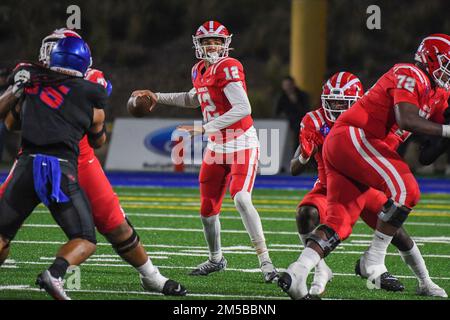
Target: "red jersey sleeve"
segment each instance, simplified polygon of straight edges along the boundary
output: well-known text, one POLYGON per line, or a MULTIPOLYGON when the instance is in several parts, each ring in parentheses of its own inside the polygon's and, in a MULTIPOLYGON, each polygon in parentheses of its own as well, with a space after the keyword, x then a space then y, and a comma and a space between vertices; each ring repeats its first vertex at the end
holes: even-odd
POLYGON ((424 79, 424 75, 422 73, 417 67, 410 65, 400 65, 393 68, 394 83, 394 87, 390 92, 393 99, 394 105, 395 105, 401 102, 406 102, 417 106, 418 108, 420 105, 420 97, 425 94, 427 79, 424 79))
POLYGON ((299 139, 299 143, 301 143, 301 136, 306 133, 315 135, 318 140, 321 138, 320 132, 320 128, 318 124, 314 122, 313 118, 310 115, 310 113, 307 113, 303 118, 300 125, 300 130, 298 138, 299 139))
POLYGON ((241 63, 237 60, 233 58, 225 58, 218 62, 214 67, 213 72, 215 76, 215 82, 218 87, 223 88, 229 83, 234 82, 242 82, 245 89, 245 75, 243 67, 241 63))

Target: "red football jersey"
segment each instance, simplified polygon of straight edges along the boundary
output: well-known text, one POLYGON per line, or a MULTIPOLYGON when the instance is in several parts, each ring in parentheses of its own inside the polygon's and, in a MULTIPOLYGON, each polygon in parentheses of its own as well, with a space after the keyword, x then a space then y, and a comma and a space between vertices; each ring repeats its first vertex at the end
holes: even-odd
MULTIPOLYGON (((84 164, 90 161, 92 161, 95 156, 94 149, 89 145, 87 135, 85 135, 79 143, 79 149, 80 151, 78 159, 78 164, 84 164)), ((85 79, 94 83, 98 83, 99 84, 106 88, 107 86, 107 82, 102 71, 95 69, 89 68, 86 73, 85 79)))
MULTIPOLYGON (((318 150, 314 157, 316 161, 318 169, 318 180, 316 183, 322 184, 326 189, 326 176, 324 163, 322 153, 322 149, 325 139, 333 126, 333 122, 330 122, 325 116, 325 112, 323 108, 318 109, 307 113, 301 121, 301 127, 299 135, 299 142, 301 143, 300 137, 302 133, 308 131, 314 134, 316 138, 315 141, 319 141, 322 143, 317 146, 318 150)), ((410 132, 405 132, 400 130, 397 125, 397 129, 393 127, 391 132, 383 139, 392 149, 396 149, 410 136, 410 132)), ((443 112, 440 108, 440 112, 436 112, 441 115, 443 121, 443 112)), ((342 116, 349 111, 346 111, 342 116)), ((353 108, 352 106, 349 110, 353 108)))
MULTIPOLYGON (((227 98, 224 92, 224 88, 231 82, 241 82, 245 91, 246 90, 245 75, 242 64, 237 60, 230 57, 222 59, 218 62, 206 68, 203 60, 199 61, 192 69, 192 82, 197 94, 201 106, 204 122, 207 123, 211 121, 230 110, 232 107, 227 98)), ((253 125, 253 120, 250 114, 239 121, 222 130, 232 129, 246 131, 253 125)))
MULTIPOLYGON (((347 125, 363 129, 368 134, 376 138, 385 139, 390 132, 398 130, 394 112, 394 106, 401 102, 407 102, 417 106, 421 117, 429 119, 438 107, 441 111, 446 106, 448 97, 444 90, 436 89, 432 86, 428 77, 421 69, 412 64, 401 63, 396 65, 383 75, 371 89, 346 112, 337 120, 336 125, 347 125)), ((405 137, 409 136, 409 132, 402 132, 398 135, 405 137)))
POLYGON ((326 137, 330 131, 333 125, 333 122, 328 121, 325 115, 325 112, 323 108, 318 109, 307 113, 302 119, 300 127, 299 140, 300 141, 300 136, 305 132, 309 132, 314 133, 316 137, 316 141, 320 141, 322 143, 317 146, 318 150, 314 156, 318 167, 318 180, 316 183, 322 184, 326 188, 326 179, 325 168, 322 156, 322 147, 326 137))

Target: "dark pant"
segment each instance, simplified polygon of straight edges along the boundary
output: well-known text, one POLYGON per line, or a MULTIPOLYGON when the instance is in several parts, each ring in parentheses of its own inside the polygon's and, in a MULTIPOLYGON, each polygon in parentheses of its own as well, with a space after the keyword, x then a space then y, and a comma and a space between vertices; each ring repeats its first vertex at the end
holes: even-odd
MULTIPOLYGON (((33 168, 33 162, 34 158, 28 155, 22 155, 19 159, 10 179, 8 181, 3 195, 0 201, 0 235, 10 240, 14 238, 23 223, 41 201, 37 195, 34 187, 33 168)), ((70 162, 63 161, 59 161, 61 172, 61 189, 70 201, 63 203, 52 202, 48 207, 53 217, 69 239, 81 238, 96 244, 95 229, 89 204, 84 194, 78 185, 77 170, 76 165, 70 162)))

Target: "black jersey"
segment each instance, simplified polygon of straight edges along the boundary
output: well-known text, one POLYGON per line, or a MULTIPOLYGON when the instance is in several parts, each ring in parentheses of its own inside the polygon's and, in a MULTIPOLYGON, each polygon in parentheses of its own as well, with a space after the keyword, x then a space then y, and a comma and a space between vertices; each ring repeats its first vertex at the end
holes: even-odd
POLYGON ((92 125, 93 117, 93 108, 105 109, 107 102, 107 94, 105 89, 101 86, 83 79, 60 74, 37 65, 23 64, 16 68, 14 74, 21 70, 28 70, 31 75, 31 84, 25 88, 21 111, 22 149, 24 153, 38 153, 51 155, 65 159, 76 160, 79 153, 78 143, 92 125))

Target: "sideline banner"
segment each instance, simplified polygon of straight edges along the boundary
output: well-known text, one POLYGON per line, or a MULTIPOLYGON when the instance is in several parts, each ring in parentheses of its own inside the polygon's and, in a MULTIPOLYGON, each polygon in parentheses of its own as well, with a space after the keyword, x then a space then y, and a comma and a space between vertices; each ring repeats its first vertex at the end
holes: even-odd
MULTIPOLYGON (((191 125, 200 123, 193 119, 149 119, 117 118, 114 122, 112 134, 105 166, 106 170, 137 171, 173 171, 172 151, 180 134, 175 128, 180 125, 191 125)), ((283 120, 255 120, 254 126, 257 131, 261 147, 259 167, 260 174, 267 175, 273 175, 278 173, 280 169, 288 132, 288 122, 283 120)), ((184 152, 185 165, 193 167, 201 165, 203 151, 207 144, 206 137, 197 136, 191 139, 185 139, 184 152)))

